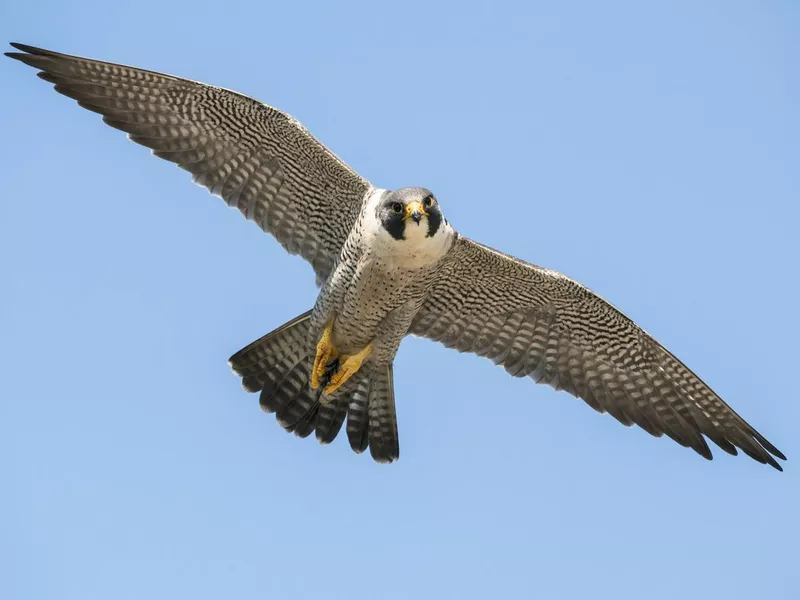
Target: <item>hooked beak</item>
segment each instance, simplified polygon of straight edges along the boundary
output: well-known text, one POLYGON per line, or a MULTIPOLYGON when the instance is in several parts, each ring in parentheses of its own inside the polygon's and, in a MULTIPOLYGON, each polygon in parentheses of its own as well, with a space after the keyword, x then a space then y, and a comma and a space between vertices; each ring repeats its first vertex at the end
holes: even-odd
POLYGON ((412 201, 406 206, 406 210, 405 219, 409 219, 409 218, 417 224, 419 224, 423 216, 427 216, 427 213, 421 203, 417 201, 412 201))

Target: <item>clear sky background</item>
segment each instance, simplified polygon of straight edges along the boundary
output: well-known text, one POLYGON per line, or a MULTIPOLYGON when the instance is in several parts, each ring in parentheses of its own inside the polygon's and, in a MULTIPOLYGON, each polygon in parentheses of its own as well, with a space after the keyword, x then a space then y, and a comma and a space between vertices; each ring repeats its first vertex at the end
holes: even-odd
POLYGON ((3 185, 0 222, 0 597, 9 599, 424 598, 799 598, 800 464, 797 343, 800 171, 800 4, 788 1, 546 2, 467 4, 403 1, 377 8, 372 2, 40 2, 1 4, 0 38, 181 75, 244 92, 293 114, 360 173, 379 186, 425 185, 435 191, 450 221, 465 234, 537 264, 563 271, 604 295, 667 346, 790 457, 785 474, 718 450, 712 463, 673 443, 621 425, 563 392, 513 379, 487 361, 416 339, 405 340, 394 365, 402 459, 389 467, 352 453, 343 435, 327 448, 285 433, 228 371, 227 356, 313 305, 316 293, 311 269, 172 165, 158 160, 11 60, 0 58, 0 161, 3 185))

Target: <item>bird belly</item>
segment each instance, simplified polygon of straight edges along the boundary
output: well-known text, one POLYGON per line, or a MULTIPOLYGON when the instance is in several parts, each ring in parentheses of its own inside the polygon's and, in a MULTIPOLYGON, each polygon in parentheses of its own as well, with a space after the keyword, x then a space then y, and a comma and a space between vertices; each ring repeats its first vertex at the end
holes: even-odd
POLYGON ((334 343, 343 354, 352 354, 370 343, 388 346, 392 354, 407 330, 424 297, 424 288, 420 289, 419 272, 404 270, 384 261, 371 259, 359 261, 348 280, 335 315, 333 334, 334 343))

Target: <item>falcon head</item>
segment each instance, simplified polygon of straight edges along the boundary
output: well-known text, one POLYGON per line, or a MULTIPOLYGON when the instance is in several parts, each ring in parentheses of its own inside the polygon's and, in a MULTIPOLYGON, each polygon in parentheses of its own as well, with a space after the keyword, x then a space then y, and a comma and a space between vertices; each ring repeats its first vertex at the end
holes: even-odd
POLYGON ((436 237, 442 228, 442 224, 446 224, 434 195, 428 189, 417 187, 396 189, 384 195, 377 208, 377 217, 382 227, 396 240, 423 243, 428 239, 436 237))

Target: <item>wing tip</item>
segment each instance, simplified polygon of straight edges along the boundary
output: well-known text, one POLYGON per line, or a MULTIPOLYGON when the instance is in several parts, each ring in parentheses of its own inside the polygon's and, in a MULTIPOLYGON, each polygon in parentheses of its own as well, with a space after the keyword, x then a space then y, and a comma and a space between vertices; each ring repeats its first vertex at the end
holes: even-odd
POLYGON ((743 452, 755 460, 763 464, 766 464, 783 473, 783 467, 777 462, 776 457, 786 461, 785 456, 773 446, 764 440, 762 442, 761 436, 756 435, 751 438, 754 448, 751 448, 739 445, 743 452))
POLYGON ((18 50, 31 54, 43 54, 47 52, 43 49, 25 44, 18 42, 9 42, 10 46, 18 50))
POLYGON ((761 435, 756 433, 755 437, 758 442, 771 454, 780 459, 786 461, 787 457, 776 447, 767 440, 761 435))
MULTIPOLYGON (((766 463, 768 464, 780 472, 784 470, 781 464, 777 462, 773 456, 767 453, 767 459, 766 463)), ((787 460, 785 456, 779 451, 774 447, 768 450, 778 458, 782 460, 787 460)))
POLYGON ((31 56, 28 54, 17 52, 5 52, 4 55, 9 58, 22 62, 25 62, 25 57, 31 56))
POLYGON ((4 52, 5 55, 16 60, 23 60, 23 58, 34 55, 39 56, 56 56, 57 53, 33 46, 17 42, 9 42, 9 45, 20 52, 4 52))
POLYGON ((713 454, 704 439, 703 441, 703 445, 699 448, 694 448, 697 453, 705 459, 709 461, 713 461, 713 454))
POLYGON ((28 46, 21 45, 18 45, 20 49, 28 49, 28 52, 5 52, 4 55, 9 58, 16 60, 33 68, 45 71, 53 62, 53 58, 57 57, 56 53, 51 53, 28 46))
MULTIPOLYGON (((784 471, 783 467, 775 459, 770 453, 774 454, 778 458, 782 460, 787 460, 783 454, 779 451, 775 452, 771 451, 773 447, 769 449, 770 454, 766 452, 757 454, 754 452, 749 452, 740 446, 739 447, 746 454, 759 463, 768 465, 780 472, 784 471)), ((714 461, 713 453, 706 444, 705 451, 701 452, 701 448, 692 446, 696 453, 709 461, 714 461)), ((724 450, 733 456, 738 456, 737 446, 732 446, 733 450, 731 453, 727 448, 719 446, 724 450)))
POLYGON ((9 45, 27 55, 32 55, 48 57, 67 57, 68 55, 43 48, 17 42, 9 42, 9 45))
POLYGON ((750 435, 752 440, 756 446, 763 451, 764 463, 768 464, 777 470, 783 472, 783 467, 775 459, 786 461, 787 457, 776 447, 763 436, 752 428, 751 428, 750 435))
POLYGON ((783 467, 777 462, 773 456, 767 454, 762 458, 757 458, 751 455, 752 458, 763 464, 767 464, 775 469, 780 472, 783 472, 783 467))
MULTIPOLYGON (((733 456, 739 456, 739 449, 746 455, 759 463, 768 465, 781 472, 785 469, 777 462, 776 458, 785 461, 787 460, 786 456, 759 434, 753 433, 746 444, 741 441, 743 440, 731 441, 725 438, 719 439, 710 438, 720 449, 733 456)), ((697 452, 709 460, 712 460, 710 449, 708 457, 707 455, 697 452)))

